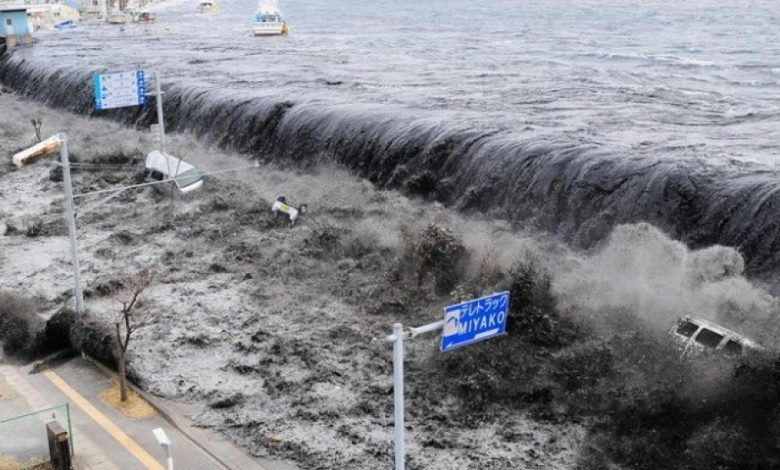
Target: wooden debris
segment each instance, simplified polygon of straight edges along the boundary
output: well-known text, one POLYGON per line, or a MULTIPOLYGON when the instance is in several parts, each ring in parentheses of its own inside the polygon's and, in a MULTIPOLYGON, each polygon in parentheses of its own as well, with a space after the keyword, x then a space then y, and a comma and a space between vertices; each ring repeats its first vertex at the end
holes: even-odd
POLYGON ((17 153, 13 157, 13 163, 19 168, 31 163, 38 159, 52 154, 58 151, 61 143, 59 136, 55 135, 27 149, 17 153))

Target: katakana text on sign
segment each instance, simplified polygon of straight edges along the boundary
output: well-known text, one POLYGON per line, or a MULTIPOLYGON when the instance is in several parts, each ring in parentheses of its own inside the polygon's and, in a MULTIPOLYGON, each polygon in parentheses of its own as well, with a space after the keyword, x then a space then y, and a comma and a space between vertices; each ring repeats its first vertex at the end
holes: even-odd
POLYGON ((509 292, 507 291, 449 306, 444 309, 445 316, 441 346, 442 352, 485 339, 505 334, 505 330, 509 304, 509 292))

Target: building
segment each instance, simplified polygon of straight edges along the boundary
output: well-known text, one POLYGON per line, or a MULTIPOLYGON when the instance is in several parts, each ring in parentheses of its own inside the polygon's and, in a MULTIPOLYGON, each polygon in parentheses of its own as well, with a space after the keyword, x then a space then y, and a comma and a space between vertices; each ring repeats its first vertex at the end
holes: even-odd
POLYGON ((62 3, 47 3, 47 0, 24 0, 23 4, 18 0, 11 2, 3 2, 0 0, 0 10, 18 10, 25 9, 29 20, 27 24, 33 26, 29 30, 31 33, 43 28, 52 28, 54 25, 68 21, 75 23, 80 20, 80 11, 81 5, 73 0, 67 0, 62 3))
POLYGON ((85 17, 90 18, 94 18, 102 16, 106 0, 78 0, 80 7, 79 9, 85 17))
POLYGON ((20 43, 27 43, 32 41, 32 34, 34 30, 34 26, 32 20, 28 15, 26 7, 12 6, 0 6, 0 35, 5 41, 7 47, 11 48, 20 43))
POLYGON ((80 14, 77 9, 65 4, 54 3, 48 4, 36 4, 26 5, 27 13, 31 19, 35 30, 43 28, 50 28, 57 24, 67 21, 78 22, 80 19, 80 14))

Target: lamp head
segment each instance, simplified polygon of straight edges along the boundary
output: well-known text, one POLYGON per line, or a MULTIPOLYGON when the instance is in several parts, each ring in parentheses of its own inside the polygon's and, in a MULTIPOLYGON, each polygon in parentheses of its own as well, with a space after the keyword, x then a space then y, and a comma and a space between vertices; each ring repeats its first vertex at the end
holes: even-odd
POLYGON ((163 447, 171 446, 171 442, 166 434, 162 428, 156 428, 152 431, 160 445, 163 447))

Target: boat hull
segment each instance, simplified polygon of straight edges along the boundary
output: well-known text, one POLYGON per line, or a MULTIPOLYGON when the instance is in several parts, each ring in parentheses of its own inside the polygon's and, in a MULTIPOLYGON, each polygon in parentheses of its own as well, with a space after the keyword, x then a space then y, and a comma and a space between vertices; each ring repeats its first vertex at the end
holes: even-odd
POLYGON ((253 31, 255 36, 262 36, 285 35, 285 30, 284 23, 268 23, 262 24, 254 24, 253 31))

